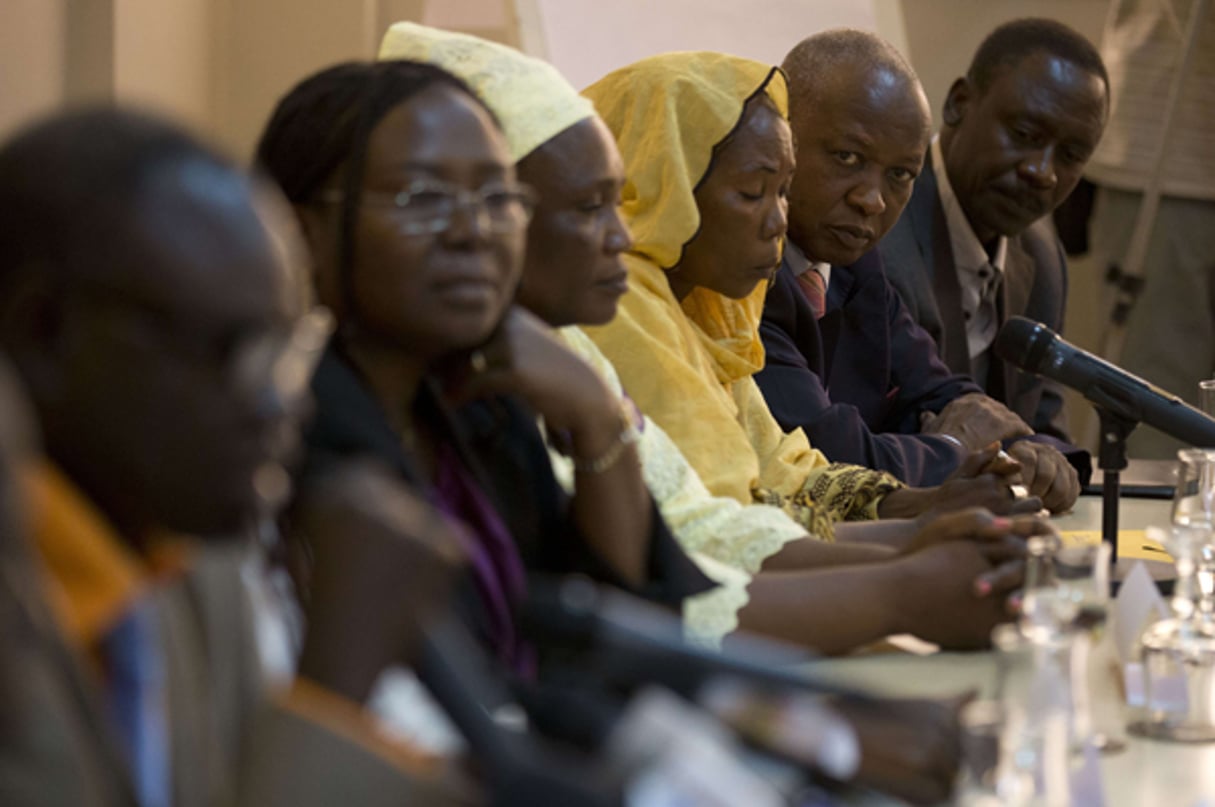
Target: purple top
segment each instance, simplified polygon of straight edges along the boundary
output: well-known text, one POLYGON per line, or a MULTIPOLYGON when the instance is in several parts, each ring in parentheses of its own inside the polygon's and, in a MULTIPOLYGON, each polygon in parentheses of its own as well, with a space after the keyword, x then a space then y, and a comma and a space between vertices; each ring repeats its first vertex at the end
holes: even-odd
POLYGON ((433 504, 453 522, 471 566, 474 580, 488 619, 490 645, 499 659, 521 676, 534 677, 536 667, 535 650, 520 637, 514 616, 514 608, 526 595, 526 571, 517 547, 501 518, 451 445, 442 442, 437 449, 433 504))

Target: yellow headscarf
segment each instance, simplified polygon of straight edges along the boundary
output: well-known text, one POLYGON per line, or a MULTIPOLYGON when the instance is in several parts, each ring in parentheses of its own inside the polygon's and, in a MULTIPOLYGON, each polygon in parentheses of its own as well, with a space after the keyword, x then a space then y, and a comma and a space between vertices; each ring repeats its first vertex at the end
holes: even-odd
POLYGON ((768 410, 751 376, 763 366, 764 354, 758 333, 766 287, 763 283, 744 300, 733 300, 699 287, 679 302, 671 290, 664 271, 676 265, 701 224, 693 192, 710 168, 714 148, 735 129, 749 100, 763 92, 787 115, 787 92, 783 74, 776 68, 741 58, 709 52, 680 52, 651 57, 610 74, 584 91, 617 139, 627 169, 622 211, 636 242, 627 259, 630 293, 623 298, 613 323, 586 331, 616 367, 630 397, 673 438, 713 494, 749 503, 757 499, 787 506, 809 505, 795 515, 813 531, 823 534, 823 513, 808 500, 812 496, 839 518, 873 516, 878 496, 897 485, 890 477, 853 466, 831 466, 821 453, 811 448, 801 429, 785 435, 768 410))
POLYGON ((429 27, 409 22, 401 22, 392 25, 382 39, 379 59, 406 59, 434 64, 464 80, 494 113, 502 127, 513 157, 517 161, 570 126, 594 115, 593 105, 579 94, 551 64, 525 55, 510 47, 473 36, 429 27))
MULTIPOLYGON (((710 52, 677 52, 652 57, 613 72, 585 91, 615 136, 625 161, 627 179, 621 208, 635 241, 633 251, 665 270, 678 264, 685 245, 695 237, 701 223, 693 192, 709 168, 714 148, 738 126, 744 105, 753 97, 765 92, 786 118, 788 106, 786 80, 778 68, 741 58, 710 52)), ((739 302, 703 289, 696 289, 682 301, 683 311, 706 331, 705 347, 713 355, 719 380, 724 384, 762 369, 764 352, 758 333, 767 284, 759 284, 751 295, 739 302)))

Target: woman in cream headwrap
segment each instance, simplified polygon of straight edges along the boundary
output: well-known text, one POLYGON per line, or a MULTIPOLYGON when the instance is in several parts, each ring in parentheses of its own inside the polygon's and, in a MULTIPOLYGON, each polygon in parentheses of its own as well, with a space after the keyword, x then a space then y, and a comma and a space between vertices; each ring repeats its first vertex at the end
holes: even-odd
MULTIPOLYGON (((632 243, 614 207, 623 182, 623 168, 610 134, 588 104, 549 64, 476 37, 400 22, 386 34, 380 57, 404 57, 431 62, 460 76, 486 101, 502 125, 522 179, 538 191, 537 210, 529 228, 527 257, 517 300, 554 326, 574 350, 595 366, 619 395, 621 385, 610 363, 573 323, 601 324, 611 320, 623 290, 622 254, 632 243)), ((662 429, 646 418, 638 447, 646 482, 680 542, 723 587, 685 603, 686 628, 691 638, 714 642, 741 623, 746 627, 757 627, 835 652, 876 637, 882 631, 879 620, 855 621, 847 615, 853 600, 873 599, 890 572, 909 580, 926 578, 910 571, 932 562, 931 555, 855 568, 827 580, 822 573, 762 574, 749 584, 755 602, 746 609, 749 575, 779 564, 771 558, 791 541, 804 545, 781 554, 788 565, 870 561, 892 557, 871 547, 837 547, 807 540, 805 531, 777 508, 712 496, 662 429)), ((918 601, 940 602, 947 613, 965 606, 974 596, 963 586, 938 586, 914 595, 918 601)), ((925 531, 944 532, 941 523, 925 531)), ((557 457, 559 469, 569 463, 557 457)))
POLYGON ((784 434, 768 410, 752 377, 765 360, 758 330, 768 280, 779 263, 786 222, 786 194, 793 168, 791 136, 786 119, 787 94, 783 75, 775 68, 724 54, 688 52, 654 56, 614 72, 585 90, 617 139, 627 167, 622 210, 636 243, 626 256, 630 289, 614 322, 587 332, 614 364, 631 396, 673 439, 713 493, 743 502, 760 501, 777 504, 814 527, 819 507, 841 520, 904 516, 971 503, 1006 509, 1012 497, 993 475, 950 481, 940 488, 908 489, 888 474, 829 462, 799 430, 784 434))

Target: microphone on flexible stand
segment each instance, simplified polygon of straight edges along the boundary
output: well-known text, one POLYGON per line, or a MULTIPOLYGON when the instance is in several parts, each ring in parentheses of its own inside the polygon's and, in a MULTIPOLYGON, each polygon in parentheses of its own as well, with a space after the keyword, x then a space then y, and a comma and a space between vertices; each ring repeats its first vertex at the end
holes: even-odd
POLYGON ((1000 358, 1028 372, 1050 378, 1079 392, 1099 409, 1134 425, 1143 422, 1190 445, 1198 447, 1215 447, 1215 420, 1181 400, 1178 396, 1161 389, 1103 359, 1068 343, 1044 325, 1023 317, 1011 317, 999 331, 992 349, 1000 358))
POLYGON ((416 668, 418 677, 461 732, 486 776, 491 807, 521 804, 558 807, 573 803, 595 807, 618 807, 624 803, 624 776, 601 760, 548 741, 529 732, 512 730, 500 725, 489 712, 494 707, 514 700, 508 688, 492 671, 492 664, 462 624, 448 614, 425 626, 416 668))
POLYGON ((604 687, 642 692, 656 684, 696 704, 770 755, 841 782, 851 779, 860 763, 860 752, 856 732, 832 704, 851 704, 859 708, 883 708, 879 699, 848 686, 816 678, 804 667, 818 657, 804 649, 754 636, 736 637, 729 651, 714 652, 684 643, 679 616, 625 593, 580 577, 548 578, 538 576, 529 582, 529 594, 521 613, 529 635, 541 643, 577 649, 582 666, 604 687))
POLYGON ((735 637, 729 652, 714 652, 684 643, 680 616, 645 601, 579 576, 547 577, 536 575, 529 583, 529 593, 520 613, 527 634, 541 644, 578 649, 579 657, 609 685, 632 687, 656 683, 688 698, 695 698, 702 686, 718 677, 731 677, 762 687, 870 700, 870 696, 848 687, 816 679, 804 671, 805 666, 819 657, 805 649, 755 636, 735 637))
POLYGON ((1215 420, 1180 399, 1107 361, 1066 342, 1045 325, 1023 317, 1012 317, 1001 328, 992 347, 998 357, 1028 372, 1049 378, 1079 392, 1095 406, 1100 420, 1100 439, 1097 464, 1103 471, 1102 537, 1111 544, 1111 561, 1117 561, 1118 503, 1120 491, 1119 473, 1127 467, 1126 439, 1141 421, 1190 445, 1215 448, 1215 420))
POLYGON ((497 724, 486 707, 507 697, 506 689, 487 670, 484 656, 460 623, 448 618, 434 622, 425 629, 417 670, 420 678, 462 732, 487 778, 490 806, 512 807, 519 804, 559 807, 570 804, 609 807, 638 803, 693 803, 716 807, 738 804, 775 807, 788 801, 763 775, 751 769, 739 738, 716 716, 659 687, 651 686, 614 705, 588 685, 582 693, 555 693, 532 683, 531 708, 565 708, 564 721, 578 733, 602 734, 594 748, 581 749, 549 742, 530 731, 512 731, 497 724))

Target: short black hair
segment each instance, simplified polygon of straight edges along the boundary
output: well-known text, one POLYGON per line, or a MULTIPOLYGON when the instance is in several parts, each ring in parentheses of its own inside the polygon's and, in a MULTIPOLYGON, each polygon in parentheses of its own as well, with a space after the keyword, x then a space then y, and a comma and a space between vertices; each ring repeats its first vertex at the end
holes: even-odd
POLYGON ((1107 96, 1110 90, 1108 73, 1098 51, 1090 41, 1069 26, 1054 20, 1042 18, 1023 18, 1008 22, 998 27, 985 38, 977 50, 966 75, 979 93, 985 92, 1001 70, 1014 65, 1030 54, 1042 51, 1077 66, 1102 80, 1107 96))
POLYGON ((367 144, 376 125, 399 104, 433 86, 450 86, 465 93, 496 122, 496 117, 463 80, 434 65, 407 60, 387 60, 378 62, 352 61, 328 67, 302 80, 278 102, 260 138, 255 157, 257 165, 275 181, 292 204, 307 204, 340 169, 345 171, 339 183, 343 196, 336 260, 346 302, 351 299, 350 270, 354 256, 353 231, 360 203, 367 144))
POLYGON ((140 210, 164 187, 163 177, 187 164, 204 166, 244 178, 239 167, 176 125, 145 113, 109 106, 87 108, 54 116, 22 130, 0 149, 0 283, 28 268, 54 271, 67 280, 88 272, 92 277, 119 273, 148 248, 146 236, 139 225, 140 210))

